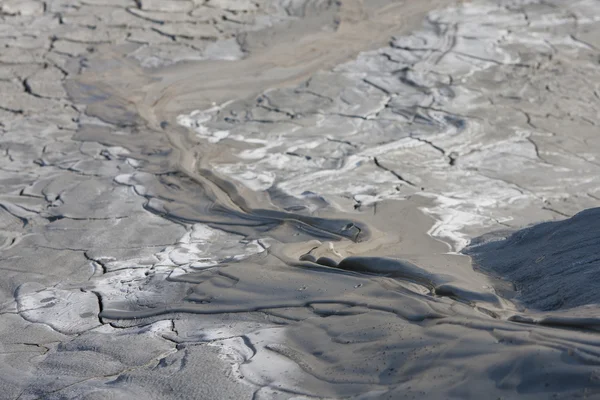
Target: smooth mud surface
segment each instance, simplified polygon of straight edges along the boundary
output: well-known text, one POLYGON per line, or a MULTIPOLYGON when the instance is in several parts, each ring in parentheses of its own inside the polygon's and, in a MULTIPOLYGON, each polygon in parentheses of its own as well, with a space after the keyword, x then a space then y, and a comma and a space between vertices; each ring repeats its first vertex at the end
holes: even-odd
POLYGON ((472 1, 312 0, 0 0, 0 378, 2 399, 112 399, 473 398, 594 398, 600 396, 599 263, 600 140, 597 134, 600 99, 600 4, 596 1, 476 0, 472 1))

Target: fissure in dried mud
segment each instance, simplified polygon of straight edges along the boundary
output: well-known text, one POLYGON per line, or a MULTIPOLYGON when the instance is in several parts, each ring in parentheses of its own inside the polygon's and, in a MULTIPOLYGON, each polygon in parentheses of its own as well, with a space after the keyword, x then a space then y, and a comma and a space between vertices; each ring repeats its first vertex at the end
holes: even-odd
POLYGON ((600 197, 597 126, 600 94, 600 5, 595 1, 319 1, 140 0, 20 1, 0 1, 0 88, 1 255, 0 380, 4 396, 15 399, 174 398, 286 399, 291 398, 552 398, 596 397, 600 393, 597 270, 597 207, 600 197))

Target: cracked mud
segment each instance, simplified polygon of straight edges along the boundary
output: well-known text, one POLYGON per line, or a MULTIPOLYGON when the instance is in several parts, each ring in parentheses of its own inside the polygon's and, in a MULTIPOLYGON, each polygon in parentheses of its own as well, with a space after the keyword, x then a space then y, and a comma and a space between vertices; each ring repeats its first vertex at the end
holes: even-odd
POLYGON ((10 399, 103 399, 474 398, 568 398, 600 395, 600 359, 597 225, 600 221, 600 143, 596 137, 600 99, 600 3, 590 0, 359 1, 295 0, 0 0, 0 358, 0 397, 10 399))

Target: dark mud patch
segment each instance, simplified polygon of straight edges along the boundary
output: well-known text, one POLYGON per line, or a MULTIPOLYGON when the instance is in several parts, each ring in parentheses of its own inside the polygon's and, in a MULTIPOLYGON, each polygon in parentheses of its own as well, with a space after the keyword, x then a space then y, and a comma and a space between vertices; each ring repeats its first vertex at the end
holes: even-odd
POLYGON ((515 299, 527 307, 544 311, 566 309, 600 302, 600 292, 596 289, 600 275, 600 208, 594 208, 580 212, 573 217, 562 221, 544 223, 520 230, 503 239, 476 241, 463 252, 472 256, 477 266, 486 272, 496 275, 514 283, 518 293, 515 299))

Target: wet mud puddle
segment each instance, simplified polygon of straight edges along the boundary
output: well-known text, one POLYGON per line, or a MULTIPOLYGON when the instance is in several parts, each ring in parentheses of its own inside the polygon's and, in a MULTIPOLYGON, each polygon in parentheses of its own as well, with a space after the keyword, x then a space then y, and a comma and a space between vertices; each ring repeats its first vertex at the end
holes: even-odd
MULTIPOLYGON (((130 43, 105 45, 85 60, 82 72, 65 84, 70 100, 82 111, 72 138, 83 151, 96 152, 102 163, 90 160, 63 167, 86 177, 60 192, 45 217, 53 226, 30 237, 38 249, 67 247, 82 254, 94 269, 85 283, 44 287, 41 283, 19 285, 16 302, 29 321, 46 324, 61 335, 82 334, 79 350, 93 342, 88 333, 124 338, 132 332, 158 347, 157 336, 171 345, 150 373, 131 368, 73 382, 53 390, 59 399, 109 392, 115 396, 145 395, 168 384, 150 377, 168 370, 183 377, 207 374, 197 349, 215 345, 231 379, 248 389, 224 387, 219 394, 253 398, 482 398, 570 398, 600 394, 597 270, 600 183, 597 129, 599 96, 600 5, 594 1, 516 1, 418 2, 287 2, 281 15, 271 12, 267 28, 254 19, 237 39, 215 38, 203 61, 185 60, 172 64, 130 43), (47 303, 62 319, 35 310, 47 303), (108 207, 112 215, 107 219, 92 212, 108 207)), ((194 392, 194 383, 179 381, 182 398, 194 392)), ((39 190, 33 183, 28 192, 50 196, 52 183, 39 190)), ((61 361, 53 352, 48 365, 61 361)))

